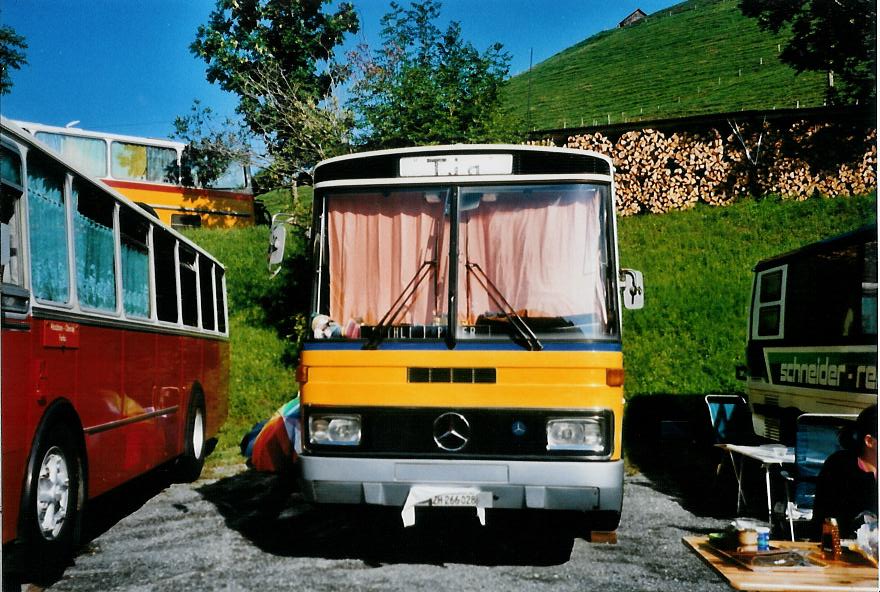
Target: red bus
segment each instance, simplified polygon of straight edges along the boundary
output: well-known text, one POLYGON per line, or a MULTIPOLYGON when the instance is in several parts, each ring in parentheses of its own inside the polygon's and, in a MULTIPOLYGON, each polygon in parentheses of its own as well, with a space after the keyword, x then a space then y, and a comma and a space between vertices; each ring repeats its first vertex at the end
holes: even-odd
POLYGON ((50 126, 33 122, 13 121, 28 131, 49 148, 94 178, 99 179, 133 201, 147 206, 165 223, 175 228, 252 226, 262 214, 252 192, 250 170, 245 164, 233 161, 218 178, 203 183, 198 168, 189 162, 186 145, 182 142, 83 130, 78 128, 50 126))
POLYGON ((195 480, 227 414, 229 351, 224 267, 189 240, 43 146, 23 130, 2 117, 0 124, 0 288, 2 295, 2 381, 2 517, 4 572, 10 560, 32 581, 59 573, 75 548, 85 502, 156 467, 168 464, 177 480, 195 480))

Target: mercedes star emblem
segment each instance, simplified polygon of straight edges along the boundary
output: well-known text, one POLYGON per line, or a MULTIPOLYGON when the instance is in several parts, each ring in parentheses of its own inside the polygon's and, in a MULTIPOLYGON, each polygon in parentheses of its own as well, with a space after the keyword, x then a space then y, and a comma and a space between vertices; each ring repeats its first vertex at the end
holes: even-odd
POLYGON ((471 436, 469 423, 463 415, 453 412, 448 412, 441 415, 434 421, 433 428, 434 440, 439 448, 452 452, 458 451, 464 448, 467 444, 471 436))

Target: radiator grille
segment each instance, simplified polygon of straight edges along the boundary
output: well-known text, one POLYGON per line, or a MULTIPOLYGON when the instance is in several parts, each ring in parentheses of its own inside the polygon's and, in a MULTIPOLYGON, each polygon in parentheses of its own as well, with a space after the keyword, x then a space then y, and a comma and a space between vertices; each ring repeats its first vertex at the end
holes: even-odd
POLYGON ((408 382, 413 383, 458 383, 481 384, 496 384, 496 368, 474 368, 410 367, 408 371, 408 382))

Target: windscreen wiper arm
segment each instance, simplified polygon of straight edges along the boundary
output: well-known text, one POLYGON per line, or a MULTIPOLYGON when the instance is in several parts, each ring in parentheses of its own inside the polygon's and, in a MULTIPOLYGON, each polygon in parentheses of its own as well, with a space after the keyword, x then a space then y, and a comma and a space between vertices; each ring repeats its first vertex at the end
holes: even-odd
POLYGON ((468 272, 473 274, 474 276, 488 294, 494 305, 500 309, 507 319, 511 326, 515 328, 519 335, 526 343, 530 351, 539 351, 543 349, 543 345, 531 329, 505 298, 499 289, 488 277, 478 264, 469 262, 464 265, 468 272))
POLYGON ((419 286, 429 274, 429 270, 437 265, 435 260, 424 261, 408 284, 392 304, 390 308, 375 327, 373 334, 369 340, 362 348, 366 350, 376 349, 381 342, 385 339, 388 327, 393 324, 394 320, 400 313, 408 301, 416 292, 419 286))

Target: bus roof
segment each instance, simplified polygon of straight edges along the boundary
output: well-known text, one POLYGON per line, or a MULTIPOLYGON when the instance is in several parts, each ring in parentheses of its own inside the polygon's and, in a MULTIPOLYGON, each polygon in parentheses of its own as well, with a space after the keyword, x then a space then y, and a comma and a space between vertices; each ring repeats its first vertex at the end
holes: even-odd
POLYGON ((84 137, 132 143, 171 148, 180 151, 187 145, 182 142, 172 140, 110 133, 106 132, 94 131, 73 127, 65 127, 53 126, 39 123, 16 120, 6 120, 34 134, 40 132, 46 132, 78 137, 84 137))
POLYGON ((478 167, 485 164, 498 175, 510 176, 521 175, 593 175, 610 176, 613 169, 611 158, 596 152, 575 149, 538 146, 494 144, 454 144, 380 150, 344 155, 322 161, 315 167, 314 180, 316 185, 323 182, 363 179, 437 178, 456 177, 468 177, 474 180, 494 173, 462 173, 450 171, 438 172, 436 168, 436 159, 445 156, 462 158, 463 166, 478 167), (419 173, 434 162, 435 168, 431 174, 419 173), (404 160, 411 163, 411 168, 402 168, 404 160), (419 164, 418 159, 435 159, 425 161, 419 164))
POLYGON ((0 114, 0 132, 19 142, 35 148, 42 154, 56 161, 66 168, 76 172, 86 181, 102 192, 111 195, 117 201, 126 205, 135 212, 180 240, 207 257, 225 269, 224 265, 205 249, 199 246, 176 230, 164 224, 157 218, 151 215, 130 199, 81 170, 62 156, 47 148, 26 130, 22 128, 13 121, 0 114))
POLYGON ((837 247, 853 244, 860 244, 877 239, 877 227, 876 223, 863 226, 855 230, 805 245, 797 249, 759 261, 752 270, 757 272, 772 268, 791 261, 826 252, 837 247))

